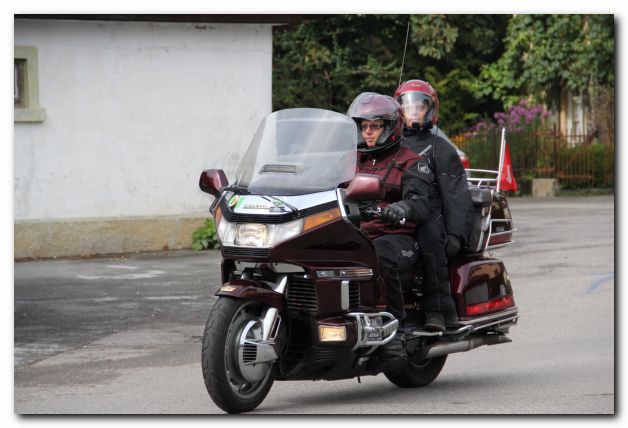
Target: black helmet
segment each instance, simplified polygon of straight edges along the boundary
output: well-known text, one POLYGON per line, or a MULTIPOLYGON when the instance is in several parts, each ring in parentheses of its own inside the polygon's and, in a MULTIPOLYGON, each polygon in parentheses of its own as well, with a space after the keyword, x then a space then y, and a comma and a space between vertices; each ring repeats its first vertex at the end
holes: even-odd
POLYGON ((347 115, 356 121, 358 136, 358 152, 376 153, 387 149, 400 143, 403 126, 403 118, 401 107, 398 102, 389 96, 371 92, 364 92, 357 96, 349 107, 347 115), (362 136, 361 125, 361 120, 384 120, 384 130, 373 147, 368 147, 362 136))

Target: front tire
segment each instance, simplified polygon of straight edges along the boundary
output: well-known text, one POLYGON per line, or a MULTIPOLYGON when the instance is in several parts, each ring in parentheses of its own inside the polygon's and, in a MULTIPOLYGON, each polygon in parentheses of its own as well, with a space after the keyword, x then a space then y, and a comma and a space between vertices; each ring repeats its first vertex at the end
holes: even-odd
POLYGON ((254 329, 248 327, 252 321, 260 321, 262 314, 263 306, 257 302, 240 300, 227 297, 219 297, 210 312, 204 332, 201 357, 202 361, 202 371, 207 390, 214 403, 223 410, 229 413, 240 413, 253 410, 262 402, 268 393, 274 381, 274 365, 271 361, 256 369, 256 375, 253 381, 242 366, 238 356, 238 347, 244 335, 254 334, 254 329))
POLYGON ((422 387, 428 385, 434 381, 441 371, 447 359, 447 355, 436 357, 417 362, 408 361, 406 365, 401 370, 388 372, 384 372, 385 377, 396 385, 402 388, 422 387))

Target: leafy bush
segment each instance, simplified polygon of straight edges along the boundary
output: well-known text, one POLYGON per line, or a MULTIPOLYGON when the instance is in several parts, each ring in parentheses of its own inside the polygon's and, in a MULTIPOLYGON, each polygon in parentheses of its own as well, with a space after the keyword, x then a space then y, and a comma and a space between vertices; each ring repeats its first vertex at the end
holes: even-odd
POLYGON ((212 218, 209 218, 205 220, 204 224, 193 232, 192 239, 192 248, 198 251, 206 249, 219 248, 220 245, 217 234, 216 227, 212 218))

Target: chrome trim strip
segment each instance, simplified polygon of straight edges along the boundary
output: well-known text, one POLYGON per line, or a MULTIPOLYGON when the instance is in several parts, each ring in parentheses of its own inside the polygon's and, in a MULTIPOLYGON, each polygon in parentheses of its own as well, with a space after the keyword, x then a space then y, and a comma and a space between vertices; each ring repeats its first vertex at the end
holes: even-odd
POLYGON ((468 325, 461 327, 456 330, 447 330, 442 334, 449 336, 455 336, 463 334, 466 336, 474 331, 474 329, 473 325, 468 325))
POLYGON ((340 296, 341 294, 341 309, 344 311, 348 310, 350 305, 349 300, 349 281, 347 280, 342 280, 341 283, 340 296))
POLYGON ((492 250, 502 248, 507 246, 511 244, 517 242, 513 240, 506 243, 503 243, 495 245, 491 245, 487 246, 486 250, 492 250))
POLYGON ((342 218, 346 221, 348 221, 348 220, 344 204, 344 196, 341 192, 341 188, 337 188, 336 191, 336 198, 338 203, 342 218))
POLYGON ((509 325, 515 325, 517 322, 519 317, 520 316, 516 315, 515 316, 508 318, 495 321, 491 323, 482 325, 475 328, 474 331, 479 331, 484 330, 490 327, 495 327, 493 326, 501 327, 509 325))
POLYGON ((419 337, 424 337, 439 336, 443 336, 443 332, 440 331, 436 332, 430 332, 423 330, 415 330, 411 332, 412 336, 419 337))
POLYGON ((514 233, 510 229, 509 231, 499 232, 495 232, 490 235, 492 236, 500 236, 514 233))
POLYGON ((464 326, 469 325, 474 325, 474 331, 476 331, 495 324, 513 320, 518 318, 518 308, 514 307, 506 310, 487 315, 483 317, 470 320, 459 321, 459 325, 460 324, 464 326), (486 322, 491 324, 483 324, 482 323, 485 323, 486 322), (489 322, 494 321, 493 324, 489 322), (482 324, 483 325, 476 325, 478 324, 482 324))
MULTIPOLYGON (((490 241, 492 236, 499 236, 503 235, 508 234, 512 235, 516 229, 512 229, 508 231, 500 232, 493 232, 493 223, 504 223, 508 224, 512 227, 512 219, 493 219, 490 217, 492 213, 490 213, 489 216, 490 220, 489 221, 489 226, 488 235, 484 249, 484 252, 488 251, 490 241)), ((498 245, 507 245, 515 241, 510 241, 512 242, 497 245, 491 247, 495 248, 499 248, 498 245)), ((492 204, 491 207, 492 209, 492 204)))
POLYGON ((470 169, 465 169, 466 172, 472 172, 489 173, 498 174, 498 171, 492 170, 481 169, 477 169, 469 168, 470 169))
MULTIPOLYGON (((277 308, 269 307, 266 311, 262 321, 262 341, 269 341, 272 332, 277 332, 279 324, 281 323, 281 316, 280 316, 277 308)), ((275 292, 283 295, 286 291, 288 280, 288 275, 282 275, 277 282, 271 285, 271 286, 275 292)), ((271 346, 275 342, 271 340, 271 346)))
POLYGON ((277 282, 275 286, 273 286, 273 290, 278 293, 283 295, 285 292, 287 284, 288 276, 286 275, 282 275, 277 282))
POLYGON ((317 278, 324 280, 349 280, 360 281, 372 279, 373 275, 372 269, 360 268, 335 268, 331 269, 327 269, 315 270, 317 278), (321 274, 325 271, 325 275, 321 274))

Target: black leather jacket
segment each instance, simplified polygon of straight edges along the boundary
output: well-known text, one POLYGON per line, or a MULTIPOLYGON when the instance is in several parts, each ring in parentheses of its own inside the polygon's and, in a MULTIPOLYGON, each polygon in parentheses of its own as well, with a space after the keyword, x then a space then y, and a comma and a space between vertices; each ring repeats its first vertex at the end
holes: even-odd
POLYGON ((429 196, 434 216, 441 212, 444 216, 447 234, 452 234, 460 239, 462 249, 468 243, 471 233, 473 222, 473 205, 468 187, 466 174, 455 147, 445 139, 428 131, 416 131, 404 129, 405 146, 422 156, 425 161, 419 162, 419 171, 426 175, 432 184, 429 196))

